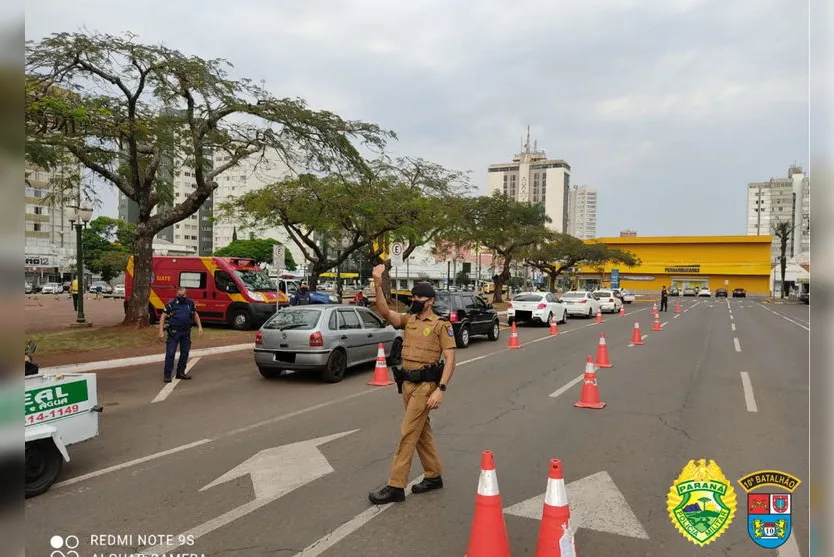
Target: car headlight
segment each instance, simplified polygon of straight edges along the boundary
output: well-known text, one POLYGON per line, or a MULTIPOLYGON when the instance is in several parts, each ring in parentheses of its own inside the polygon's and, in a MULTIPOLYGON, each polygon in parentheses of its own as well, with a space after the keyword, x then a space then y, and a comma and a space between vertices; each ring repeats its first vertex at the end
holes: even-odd
POLYGON ((258 301, 265 302, 267 301, 266 297, 263 294, 255 292, 249 291, 248 292, 249 297, 253 299, 258 301))
POLYGON ((340 303, 340 300, 338 296, 334 294, 330 294, 332 295, 329 295, 329 300, 330 298, 331 303, 340 303))

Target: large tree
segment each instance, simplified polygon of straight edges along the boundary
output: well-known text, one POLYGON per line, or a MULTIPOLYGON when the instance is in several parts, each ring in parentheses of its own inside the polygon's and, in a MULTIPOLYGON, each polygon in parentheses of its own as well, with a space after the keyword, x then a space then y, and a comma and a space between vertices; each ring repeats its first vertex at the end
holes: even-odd
POLYGON ((551 221, 542 205, 519 202, 500 192, 495 192, 491 195, 469 199, 459 221, 455 223, 446 236, 446 241, 437 247, 440 254, 454 246, 469 246, 477 243, 491 251, 501 264, 501 271, 492 276, 495 287, 494 302, 503 302, 502 287, 511 277, 510 269, 513 263, 523 249, 536 243, 550 234, 545 225, 551 221))
POLYGON ((795 226, 791 221, 783 220, 778 220, 772 226, 772 234, 779 242, 779 247, 780 253, 779 260, 781 284, 780 291, 780 298, 785 299, 785 281, 787 262, 788 245, 792 237, 795 226))
POLYGON ((360 169, 366 164, 354 140, 371 149, 382 149, 387 139, 395 135, 369 123, 344 120, 331 112, 310 110, 302 99, 278 98, 250 80, 230 78, 225 60, 206 60, 162 46, 141 44, 130 34, 122 36, 80 33, 59 33, 26 45, 26 110, 27 158, 32 162, 48 167, 55 152, 66 150, 105 183, 113 185, 138 206, 139 215, 134 232, 134 287, 124 323, 147 323, 153 235, 197 212, 217 187, 216 176, 239 165, 243 159, 274 151, 291 167, 313 172, 360 169), (173 175, 180 171, 192 174, 193 190, 182 200, 173 198, 173 175))
MULTIPOLYGON (((272 238, 265 239, 253 239, 241 240, 235 239, 226 246, 215 251, 213 255, 221 257, 238 257, 251 259, 260 265, 267 264, 272 265, 273 250, 273 246, 282 243, 272 238)), ((296 268, 296 264, 290 250, 285 249, 284 266, 287 270, 294 271, 296 268)), ((276 272, 281 270, 276 268, 276 272)))

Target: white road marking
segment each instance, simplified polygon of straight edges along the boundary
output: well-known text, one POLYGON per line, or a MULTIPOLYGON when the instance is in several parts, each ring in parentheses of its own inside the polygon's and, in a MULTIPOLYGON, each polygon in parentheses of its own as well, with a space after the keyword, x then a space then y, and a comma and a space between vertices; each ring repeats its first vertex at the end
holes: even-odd
MULTIPOLYGON (((363 511, 331 532, 326 534, 298 553, 293 557, 317 557, 339 542, 346 537, 359 529, 371 520, 397 503, 389 503, 384 505, 374 505, 363 511)), ((405 496, 408 497, 411 493, 411 486, 422 481, 423 477, 422 475, 417 478, 408 484, 405 490, 405 496)))
POLYGON ((663 322, 662 324, 661 322, 661 327, 663 327, 667 325, 669 323, 667 322, 663 322))
POLYGON ((736 326, 733 322, 731 325, 731 329, 732 331, 736 331, 736 326))
POLYGON ((675 319, 681 316, 679 315, 681 314, 677 314, 672 318, 676 318, 675 319))
POLYGON ((796 325, 807 331, 810 331, 809 327, 806 326, 801 323, 790 318, 780 313, 767 308, 763 303, 759 305, 771 313, 796 325))
POLYGON ((742 352, 739 340, 737 337, 734 337, 733 341, 734 343, 736 353, 737 352, 742 352))
MULTIPOLYGON (((364 389, 355 393, 304 408, 247 426, 230 431, 212 438, 203 439, 129 461, 68 479, 53 485, 51 489, 56 489, 98 477, 173 454, 190 449, 228 437, 232 437, 251 430, 270 425, 330 406, 338 404, 373 393, 390 392, 385 389, 364 389)), ((497 354, 509 350, 504 348, 485 355, 462 361, 455 365, 459 367, 497 354)))
POLYGON ((740 372, 744 395, 746 407, 748 412, 757 412, 757 407, 753 392, 753 390, 749 375, 747 372, 740 372))
POLYGON ((729 316, 730 320, 734 320, 734 316, 731 315, 729 316))
MULTIPOLYGON (((151 402, 151 403, 155 403, 163 401, 171 394, 176 386, 181 380, 174 377, 173 382, 165 384, 165 385, 151 402)), ((188 360, 184 373, 186 376, 201 358, 200 356, 188 360)))
POLYGON ((74 477, 64 481, 54 484, 51 489, 56 489, 67 486, 104 475, 108 473, 120 470, 156 459, 210 443, 214 439, 203 439, 198 441, 170 449, 106 468, 86 474, 74 477))
POLYGON ((585 374, 582 374, 572 380, 560 388, 549 395, 550 397, 555 398, 559 396, 570 389, 582 380, 585 374))
MULTIPOLYGON (((648 336, 649 335, 645 334, 641 336, 641 340, 645 340, 648 336)), ((627 346, 627 347, 631 347, 635 346, 633 343, 629 343, 627 346)))
POLYGON ((787 541, 781 546, 777 550, 777 557, 801 557, 801 555, 793 531, 789 537, 787 541))

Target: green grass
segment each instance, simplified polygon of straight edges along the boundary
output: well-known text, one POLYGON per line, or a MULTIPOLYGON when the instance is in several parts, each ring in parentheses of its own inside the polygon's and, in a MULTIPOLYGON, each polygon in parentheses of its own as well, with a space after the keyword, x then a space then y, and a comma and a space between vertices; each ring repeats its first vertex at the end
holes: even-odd
MULTIPOLYGON (((117 326, 118 327, 76 329, 72 330, 42 333, 27 335, 27 339, 34 340, 37 344, 37 354, 47 354, 81 352, 110 349, 125 348, 136 348, 162 345, 158 337, 158 327, 147 327, 141 328, 117 326)), ((238 337, 250 340, 255 334, 251 331, 235 331, 230 329, 212 328, 204 328, 203 340, 227 337, 232 338, 238 337)), ((195 328, 192 338, 197 339, 197 332, 195 328)))

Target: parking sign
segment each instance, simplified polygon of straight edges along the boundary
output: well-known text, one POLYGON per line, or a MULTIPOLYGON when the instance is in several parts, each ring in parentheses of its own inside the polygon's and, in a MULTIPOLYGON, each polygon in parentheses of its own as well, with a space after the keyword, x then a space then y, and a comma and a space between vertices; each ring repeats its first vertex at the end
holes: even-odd
POLYGON ((392 266, 396 267, 404 265, 403 264, 404 243, 398 242, 392 243, 390 248, 391 262, 392 266))
POLYGON ((277 272, 284 268, 285 262, 285 247, 280 244, 273 244, 273 259, 272 264, 275 271, 277 272))

